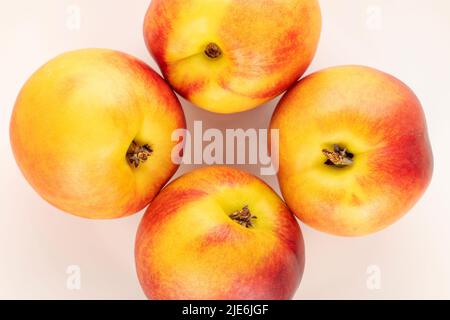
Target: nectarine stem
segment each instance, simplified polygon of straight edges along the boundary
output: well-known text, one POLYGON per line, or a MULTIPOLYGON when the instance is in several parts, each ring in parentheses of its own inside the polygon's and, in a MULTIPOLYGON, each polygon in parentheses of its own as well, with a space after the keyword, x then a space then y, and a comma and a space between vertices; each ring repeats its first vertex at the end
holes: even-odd
POLYGON ((327 160, 325 163, 327 165, 340 167, 344 167, 349 166, 353 164, 353 161, 354 155, 351 153, 345 148, 341 148, 339 145, 335 144, 333 148, 335 149, 332 151, 330 151, 326 149, 322 150, 323 154, 326 156, 327 160))
POLYGON ((247 205, 240 210, 235 212, 230 215, 230 218, 246 228, 250 228, 254 226, 252 220, 257 219, 257 217, 252 215, 247 205))
POLYGON ((222 51, 218 45, 214 43, 209 43, 206 47, 205 51, 204 51, 206 55, 207 56, 212 59, 214 59, 218 58, 222 55, 222 51))
POLYGON ((127 152, 126 157, 130 165, 135 166, 133 167, 138 168, 140 164, 146 162, 153 152, 153 150, 148 144, 142 145, 140 145, 134 141, 133 141, 130 146, 127 152))

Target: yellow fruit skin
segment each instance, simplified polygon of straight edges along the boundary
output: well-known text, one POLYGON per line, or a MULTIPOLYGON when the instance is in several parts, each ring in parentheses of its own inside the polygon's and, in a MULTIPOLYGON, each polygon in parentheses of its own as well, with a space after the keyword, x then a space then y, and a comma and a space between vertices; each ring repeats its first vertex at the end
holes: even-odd
POLYGON ((362 236, 384 229, 402 217, 418 200, 426 189, 431 179, 433 168, 433 157, 428 137, 426 122, 421 104, 413 92, 403 82, 385 73, 363 66, 342 66, 328 69, 315 73, 303 79, 284 96, 273 116, 270 128, 280 130, 279 179, 283 195, 289 207, 302 221, 319 230, 339 236, 362 236), (322 152, 323 148, 332 151, 334 143, 354 153, 353 165, 343 168, 325 165, 326 158, 322 152))
POLYGON ((321 16, 319 4, 316 0, 189 0, 153 0, 145 18, 144 33, 148 48, 159 65, 165 77, 178 93, 195 104, 207 110, 218 113, 234 113, 252 109, 279 95, 303 75, 313 58, 320 38, 321 26, 321 16), (215 43, 221 48, 222 54, 217 60, 207 57, 204 52, 209 43, 215 43))
POLYGON ((171 151, 176 143, 171 141, 171 133, 178 128, 185 128, 185 119, 179 102, 167 84, 157 74, 141 61, 123 53, 102 49, 85 49, 62 54, 44 65, 26 82, 17 99, 10 124, 10 140, 16 160, 26 179, 43 198, 58 208, 78 216, 95 219, 107 219, 123 217, 144 209, 178 168, 171 160, 171 151), (141 144, 149 144, 154 151, 150 158, 136 169, 129 165, 125 155, 133 140, 141 144))
POLYGON ((140 282, 147 296, 151 299, 241 300, 254 299, 288 299, 292 298, 300 282, 304 267, 304 247, 303 238, 297 222, 284 203, 273 190, 260 180, 249 174, 229 167, 207 167, 189 173, 169 184, 155 199, 147 211, 140 225, 136 239, 136 267, 140 282), (253 227, 246 228, 231 219, 229 215, 243 208, 248 205, 249 211, 258 218, 253 220, 253 227))

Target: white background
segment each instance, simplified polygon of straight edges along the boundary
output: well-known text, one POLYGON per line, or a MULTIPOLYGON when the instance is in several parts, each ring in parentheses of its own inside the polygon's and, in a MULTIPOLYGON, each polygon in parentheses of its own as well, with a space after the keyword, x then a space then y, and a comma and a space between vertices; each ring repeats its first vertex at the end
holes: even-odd
MULTIPOLYGON (((329 66, 341 64, 364 64, 392 73, 410 85, 422 101, 428 120, 435 158, 435 172, 433 181, 425 196, 409 214, 394 226, 373 236, 353 239, 340 238, 322 234, 302 225, 307 249, 307 264, 303 280, 295 299, 345 299, 450 298, 450 82, 450 2, 446 0, 321 0, 324 25, 319 51, 308 73, 329 66), (378 270, 381 287, 377 289, 366 284, 378 270)), ((125 51, 146 61, 156 68, 145 47, 142 35, 142 24, 149 0, 39 0, 1 0, 0 5, 0 189, 0 298, 113 299, 145 299, 135 274, 133 250, 135 233, 142 214, 118 221, 88 221, 64 214, 47 204, 30 188, 21 175, 13 159, 9 143, 9 119, 16 95, 24 82, 36 68, 59 53, 85 47, 104 47, 125 51), (81 290, 68 290, 66 269, 73 264, 81 267, 81 290), (78 7, 81 14, 80 29, 73 29, 72 12, 78 7)), ((231 128, 267 128, 276 100, 251 112, 231 116, 214 115, 182 102, 190 125, 195 119, 202 119, 206 127, 231 128)), ((279 190, 275 178, 265 178, 275 189, 279 190)), ((178 171, 177 176, 193 168, 186 165, 178 171)), ((247 171, 258 173, 258 167, 247 167, 247 171)))

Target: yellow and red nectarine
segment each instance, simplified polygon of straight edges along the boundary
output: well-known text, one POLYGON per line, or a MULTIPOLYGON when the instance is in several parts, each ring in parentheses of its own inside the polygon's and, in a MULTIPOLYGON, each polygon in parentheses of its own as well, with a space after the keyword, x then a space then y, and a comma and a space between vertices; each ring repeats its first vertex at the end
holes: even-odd
POLYGON ((321 16, 318 0, 216 0, 212 1, 196 0, 153 0, 145 18, 144 33, 148 48, 159 65, 165 77, 178 93, 195 104, 207 110, 219 113, 233 113, 252 109, 279 95, 301 77, 313 59, 319 40, 321 29, 321 16))
POLYGON ((143 218, 137 234, 135 251, 137 272, 142 286, 147 296, 152 299, 193 299, 197 300, 212 299, 222 300, 245 299, 288 299, 293 297, 302 277, 304 265, 304 246, 302 234, 296 220, 284 203, 273 190, 256 177, 241 171, 227 167, 207 167, 187 174, 168 185, 154 200, 143 218))
POLYGON ((302 221, 319 230, 341 236, 357 236, 369 234, 385 228, 396 221, 410 209, 425 191, 432 176, 433 160, 424 113, 417 97, 405 84, 390 75, 367 67, 355 66, 345 66, 332 68, 315 73, 303 79, 284 96, 273 116, 271 128, 280 130, 279 152, 279 179, 283 195, 289 207, 302 221))
POLYGON ((66 53, 57 57, 38 70, 26 83, 18 96, 11 119, 10 132, 11 143, 16 160, 26 179, 43 198, 60 209, 79 216, 90 218, 118 218, 132 214, 144 208, 160 190, 177 169, 171 158, 172 149, 178 142, 170 140, 173 130, 185 127, 184 115, 178 100, 165 81, 144 63, 126 54, 110 50, 98 49, 88 49, 66 53))

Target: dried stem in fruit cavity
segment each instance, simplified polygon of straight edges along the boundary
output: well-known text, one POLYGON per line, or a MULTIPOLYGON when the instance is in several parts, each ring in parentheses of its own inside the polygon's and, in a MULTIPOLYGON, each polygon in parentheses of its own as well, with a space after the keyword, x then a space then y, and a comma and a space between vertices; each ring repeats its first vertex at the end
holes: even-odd
POLYGON ((354 155, 351 153, 345 148, 340 147, 339 145, 335 144, 334 146, 334 150, 330 151, 326 149, 322 150, 323 154, 326 156, 327 160, 325 163, 327 165, 339 167, 344 167, 352 165, 354 163, 353 159, 354 155))
POLYGON ((257 219, 257 217, 252 215, 247 205, 240 210, 233 213, 229 216, 230 218, 246 228, 249 228, 253 227, 253 220, 257 219))
POLYGON ((206 47, 205 51, 204 51, 206 55, 207 56, 212 59, 214 59, 218 58, 222 55, 222 51, 218 45, 214 43, 209 43, 206 47))
POLYGON ((142 145, 140 145, 134 141, 133 141, 128 149, 126 157, 130 165, 136 167, 134 168, 138 168, 140 164, 146 162, 153 152, 153 149, 148 144, 142 145))

